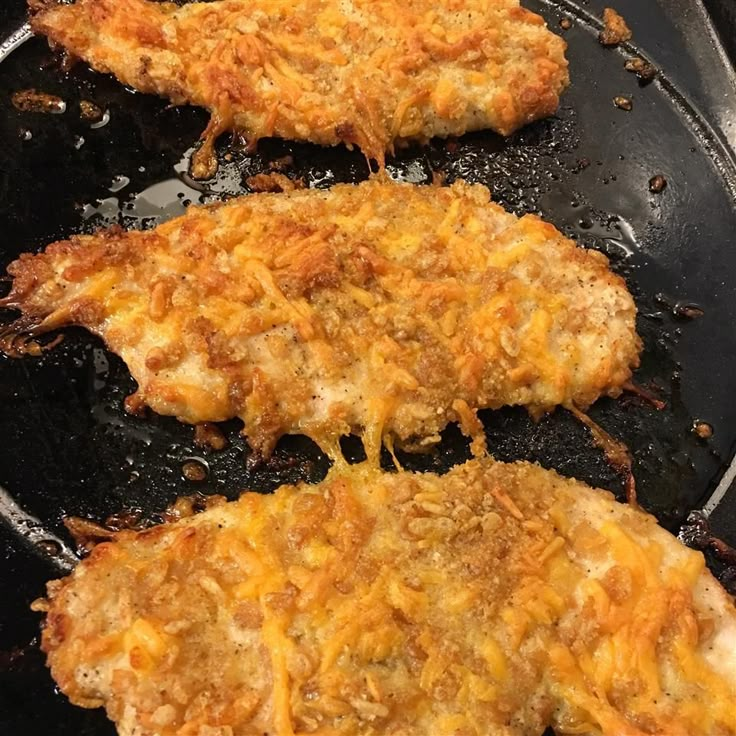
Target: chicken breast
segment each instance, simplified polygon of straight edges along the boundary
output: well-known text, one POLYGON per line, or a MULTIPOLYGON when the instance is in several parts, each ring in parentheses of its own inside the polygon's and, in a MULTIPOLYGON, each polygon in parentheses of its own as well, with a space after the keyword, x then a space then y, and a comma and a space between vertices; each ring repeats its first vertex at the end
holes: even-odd
POLYGON ((49 584, 48 599, 35 605, 48 613, 42 641, 54 679, 74 703, 86 707, 104 706, 122 736, 400 736, 539 736, 548 724, 559 734, 719 736, 736 733, 736 613, 733 602, 705 568, 702 555, 681 545, 648 515, 614 501, 612 496, 528 463, 504 464, 483 458, 455 468, 446 475, 382 474, 368 465, 336 469, 318 486, 283 487, 270 496, 249 494, 185 520, 141 532, 120 532, 115 541, 98 545, 67 579, 49 584))
POLYGON ((491 128, 505 135, 531 121, 554 113, 568 80, 564 41, 547 29, 542 18, 519 7, 518 0, 276 0, 223 0, 176 5, 145 0, 79 0, 73 5, 33 0, 32 27, 100 71, 113 73, 123 82, 141 91, 158 94, 178 104, 191 103, 212 111, 211 135, 234 128, 252 141, 268 136, 311 141, 324 145, 353 144, 380 163, 396 141, 462 134, 466 131, 491 128))
POLYGON ((515 217, 489 201, 489 191, 482 186, 420 187, 376 179, 361 184, 280 194, 253 194, 215 206, 190 208, 187 214, 147 232, 112 230, 55 243, 40 255, 25 255, 8 267, 15 280, 5 303, 26 313, 16 328, 36 324, 35 332, 73 324, 82 325, 103 337, 110 349, 124 358, 140 388, 131 403, 194 423, 242 417, 251 446, 266 455, 282 433, 305 433, 331 453, 340 435, 361 431, 371 451, 379 450, 382 438, 431 444, 448 422, 466 418, 469 409, 521 404, 538 414, 559 405, 586 407, 602 394, 617 396, 638 362, 640 342, 635 330, 636 307, 621 278, 611 273, 604 255, 582 249, 535 216, 515 217))

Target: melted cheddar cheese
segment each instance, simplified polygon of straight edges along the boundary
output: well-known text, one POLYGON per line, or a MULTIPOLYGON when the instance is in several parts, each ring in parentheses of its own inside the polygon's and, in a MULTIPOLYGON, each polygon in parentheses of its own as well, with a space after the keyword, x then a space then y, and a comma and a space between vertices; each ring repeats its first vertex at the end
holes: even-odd
POLYGON ((396 141, 462 134, 487 127, 506 134, 533 120, 553 113, 568 79, 564 41, 547 29, 541 17, 519 7, 518 0, 413 0, 220 0, 214 3, 190 3, 182 7, 145 0, 79 0, 74 5, 45 4, 32 19, 33 28, 103 72, 111 71, 123 82, 145 92, 160 94, 179 104, 190 102, 212 111, 211 136, 233 127, 251 139, 274 136, 332 145, 342 142, 360 147, 367 157, 381 161, 396 141))
POLYGON ((404 736, 537 736, 550 724, 560 734, 711 736, 736 734, 736 612, 732 601, 706 570, 701 555, 684 547, 642 512, 616 503, 610 495, 528 463, 502 464, 483 458, 455 468, 446 475, 383 474, 368 465, 336 469, 318 486, 282 487, 269 497, 250 493, 191 518, 142 532, 120 532, 115 541, 97 546, 68 579, 50 584, 43 644, 53 676, 73 702, 90 707, 104 705, 122 736, 307 736, 371 736, 397 734, 404 736))
POLYGON ((307 433, 332 454, 339 435, 362 431, 372 455, 376 455, 384 437, 406 443, 431 444, 450 420, 472 425, 472 410, 521 404, 537 415, 558 405, 586 407, 601 395, 617 396, 638 362, 640 342, 635 330, 636 307, 621 278, 611 273, 604 255, 582 249, 535 216, 516 217, 490 202, 487 188, 457 182, 451 187, 419 187, 375 178, 359 185, 340 185, 330 190, 250 195, 216 206, 190 208, 187 214, 145 233, 113 230, 53 244, 42 255, 24 256, 9 267, 15 283, 6 302, 17 306, 44 329, 80 324, 102 336, 111 350, 122 356, 138 384, 137 402, 192 424, 241 417, 252 446, 267 454, 282 433, 307 433))

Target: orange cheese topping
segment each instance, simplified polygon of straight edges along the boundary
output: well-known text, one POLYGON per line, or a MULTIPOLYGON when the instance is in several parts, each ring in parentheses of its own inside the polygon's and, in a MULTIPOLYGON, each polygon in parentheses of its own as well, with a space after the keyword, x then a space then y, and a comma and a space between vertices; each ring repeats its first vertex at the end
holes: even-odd
POLYGON ((638 362, 640 342, 635 330, 635 306, 622 280, 611 272, 603 255, 582 249, 533 215, 518 219, 490 202, 487 189, 459 182, 448 188, 410 186, 377 178, 356 186, 336 186, 332 190, 250 195, 219 206, 200 207, 149 232, 110 231, 54 244, 39 256, 24 256, 8 268, 15 280, 8 301, 42 322, 40 330, 76 323, 95 331, 125 360, 139 386, 137 401, 193 424, 241 416, 251 445, 266 454, 282 433, 305 433, 330 451, 341 433, 362 432, 374 456, 384 439, 421 444, 434 441, 449 420, 471 426, 474 409, 524 404, 536 415, 559 405, 586 407, 602 394, 616 396, 638 362))
POLYGON ((74 5, 47 5, 32 17, 33 28, 103 72, 112 71, 121 81, 140 90, 206 107, 213 113, 210 135, 235 127, 253 141, 271 135, 331 145, 342 143, 359 146, 367 157, 381 161, 396 141, 460 134, 488 127, 506 134, 533 120, 553 113, 568 79, 564 40, 548 31, 540 17, 519 7, 518 0, 418 0, 408 3, 391 0, 219 0, 215 3, 189 3, 182 7, 145 0, 78 0, 74 5))
POLYGON ((526 463, 507 465, 484 458, 453 469, 446 475, 382 474, 368 466, 335 469, 320 486, 279 489, 272 497, 250 494, 189 519, 141 533, 122 532, 114 542, 99 545, 68 579, 50 585, 43 644, 54 677, 74 703, 105 706, 122 736, 153 730, 159 736, 206 733, 345 736, 393 733, 440 736, 541 733, 550 724, 558 734, 696 735, 736 734, 736 609, 704 567, 702 555, 685 548, 642 512, 617 504, 609 495, 526 463))

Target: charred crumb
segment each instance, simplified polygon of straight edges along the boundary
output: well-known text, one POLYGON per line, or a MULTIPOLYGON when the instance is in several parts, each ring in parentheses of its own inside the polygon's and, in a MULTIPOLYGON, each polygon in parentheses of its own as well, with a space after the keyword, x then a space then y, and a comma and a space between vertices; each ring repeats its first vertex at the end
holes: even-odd
POLYGON ((230 133, 230 137, 229 148, 233 151, 248 151, 254 149, 255 144, 251 144, 241 130, 232 130, 230 133))
MULTIPOLYGON (((107 517, 102 524, 86 518, 71 516, 63 518, 63 522, 73 539, 79 553, 86 555, 99 543, 114 540, 118 533, 124 531, 142 531, 151 527, 155 521, 146 517, 141 508, 128 508, 107 517)), ((50 543, 59 546, 54 541, 50 543)))
POLYGON ((616 107, 629 113, 633 108, 633 101, 631 98, 624 96, 617 96, 613 98, 613 102, 616 107))
MULTIPOLYGON (((9 649, 4 649, 0 650, 0 672, 12 671, 17 672, 28 670, 34 667, 34 655, 37 651, 39 646, 39 638, 35 636, 25 643, 27 644, 14 646, 9 649)), ((43 606, 46 601, 43 599, 37 599, 31 603, 30 609, 37 612, 46 612, 43 606)))
POLYGON ((109 516, 105 519, 104 526, 107 529, 116 532, 126 530, 140 530, 148 526, 145 522, 142 510, 137 508, 130 508, 109 516))
POLYGON ((706 440, 712 438, 714 430, 711 424, 701 420, 695 420, 693 423, 692 430, 695 435, 700 439, 706 440))
POLYGON ((69 73, 80 60, 79 58, 69 51, 61 47, 49 40, 49 53, 40 61, 39 68, 42 70, 48 70, 59 71, 65 74, 69 73))
POLYGON ((276 159, 270 162, 270 167, 272 171, 279 172, 283 172, 293 167, 294 163, 294 159, 292 155, 288 154, 276 159))
POLYGON ((648 387, 642 386, 630 380, 623 388, 627 393, 624 402, 630 395, 635 397, 641 402, 646 404, 658 411, 662 411, 667 407, 667 403, 661 399, 656 395, 661 389, 655 385, 648 387))
POLYGON ((650 192, 657 194, 662 192, 667 186, 667 182, 666 178, 662 175, 655 175, 650 179, 648 184, 650 192))
POLYGON ((657 77, 658 71, 652 64, 641 58, 637 57, 625 61, 625 69, 630 72, 636 74, 642 86, 650 83, 657 77))
POLYGON ((21 661, 26 651, 20 647, 14 647, 8 651, 0 650, 0 671, 4 672, 13 669, 21 661))
POLYGON ((662 293, 657 293, 654 298, 656 303, 664 306, 669 309, 673 317, 682 320, 688 320, 697 319, 704 316, 705 312, 703 308, 695 303, 682 301, 678 301, 662 293))
POLYGON ((104 111, 94 103, 88 100, 81 100, 79 104, 80 112, 80 119, 86 122, 95 123, 100 122, 104 116, 104 111))
POLYGON ((61 545, 57 541, 50 539, 43 539, 36 543, 36 545, 43 554, 52 557, 56 557, 60 555, 62 550, 61 545))
POLYGON ((314 473, 314 465, 313 460, 301 458, 297 456, 289 454, 286 455, 276 452, 266 456, 260 452, 251 452, 246 459, 246 467, 252 471, 261 471, 278 475, 299 469, 300 474, 307 477, 314 473))
POLYGON ((702 307, 692 302, 676 301, 664 294, 660 293, 655 295, 655 302, 668 308, 674 318, 682 320, 690 320, 702 317, 705 313, 702 307))
POLYGON ((673 315, 677 318, 685 320, 690 320, 697 319, 703 316, 705 312, 701 307, 695 304, 679 302, 673 306, 673 315))
POLYGON ((603 16, 604 27, 599 34, 599 42, 605 46, 616 46, 630 40, 632 36, 632 32, 621 15, 611 8, 605 8, 603 16))
POLYGON ((65 112, 66 108, 66 103, 61 97, 33 89, 29 89, 15 92, 11 96, 11 102, 16 109, 23 112, 27 112, 49 114, 60 114, 65 112))
POLYGON ((560 19, 559 24, 560 28, 565 31, 570 29, 573 25, 573 23, 571 19, 567 17, 563 17, 565 18, 560 19))
POLYGON ((60 70, 65 74, 70 72, 78 62, 79 58, 70 51, 65 49, 62 49, 58 61, 60 70))
MULTIPOLYGON (((63 334, 59 334, 49 342, 42 343, 34 339, 33 327, 26 328, 27 321, 22 317, 0 332, 0 354, 10 358, 22 358, 28 356, 39 358, 45 352, 52 349, 62 342, 64 338, 63 334)), ((0 304, 0 308, 7 306, 13 308, 11 304, 5 305, 0 304)))
POLYGON ((625 443, 615 438, 607 432, 588 415, 578 409, 573 405, 569 410, 577 420, 589 430, 594 444, 604 453, 606 460, 614 471, 622 478, 625 490, 627 503, 633 506, 638 507, 635 479, 633 473, 633 462, 630 449, 625 443))
POLYGON ((274 454, 267 461, 269 468, 275 471, 281 471, 291 469, 295 467, 299 464, 299 458, 291 455, 286 456, 274 454))
POLYGON ((732 596, 736 596, 736 567, 729 567, 719 576, 719 580, 727 592, 732 596))
POLYGON ((682 542, 691 547, 698 549, 703 549, 708 546, 711 533, 710 526, 707 519, 702 512, 696 511, 690 513, 685 524, 680 532, 679 537, 682 542))
POLYGON ((700 511, 693 511, 689 516, 679 535, 680 540, 694 549, 711 552, 719 562, 729 567, 736 567, 736 550, 725 542, 713 534, 707 517, 700 511))
POLYGON ((227 447, 228 442, 225 436, 216 424, 206 422, 195 426, 194 444, 201 449, 210 449, 216 451, 222 451, 227 447))

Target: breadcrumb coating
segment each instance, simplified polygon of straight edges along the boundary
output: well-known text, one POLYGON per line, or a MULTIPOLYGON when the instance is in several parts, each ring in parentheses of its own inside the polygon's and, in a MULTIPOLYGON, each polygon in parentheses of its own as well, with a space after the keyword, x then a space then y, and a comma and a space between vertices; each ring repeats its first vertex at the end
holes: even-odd
POLYGON ((541 17, 520 7, 517 0, 229 0, 183 5, 135 0, 79 0, 72 6, 34 0, 33 28, 101 72, 113 72, 122 82, 142 91, 162 95, 176 104, 189 103, 207 108, 212 113, 208 146, 215 135, 228 129, 238 130, 252 142, 269 135, 330 145, 358 145, 365 155, 381 163, 396 142, 452 135, 489 128, 506 135, 529 122, 554 113, 568 80, 564 41, 547 29, 541 17))
POLYGON ((244 196, 219 205, 190 208, 185 215, 146 232, 114 229, 55 243, 38 255, 26 254, 9 266, 14 286, 4 302, 25 312, 19 324, 36 332, 79 324, 98 334, 126 362, 139 388, 129 407, 144 406, 193 424, 241 417, 251 446, 266 455, 282 433, 307 434, 333 455, 339 435, 362 432, 370 453, 377 453, 383 440, 419 444, 433 443, 449 421, 471 421, 474 409, 522 404, 537 416, 560 405, 585 409, 601 395, 617 396, 638 362, 640 342, 635 329, 636 307, 622 279, 610 271, 604 255, 578 247, 536 216, 516 217, 489 201, 488 189, 459 182, 450 187, 416 186, 376 178, 358 185, 339 185, 328 191, 309 190, 244 196))
POLYGON ((736 613, 733 602, 705 568, 702 555, 683 546, 645 513, 615 502, 611 495, 527 463, 505 464, 486 459, 457 467, 444 476, 405 473, 383 474, 368 465, 335 470, 318 486, 282 487, 272 495, 248 494, 185 520, 141 532, 120 532, 115 541, 98 545, 69 578, 49 584, 49 599, 35 605, 48 613, 42 641, 54 679, 74 703, 86 707, 104 706, 122 736, 539 736, 549 724, 559 733, 616 736, 726 736, 736 734, 736 613))

